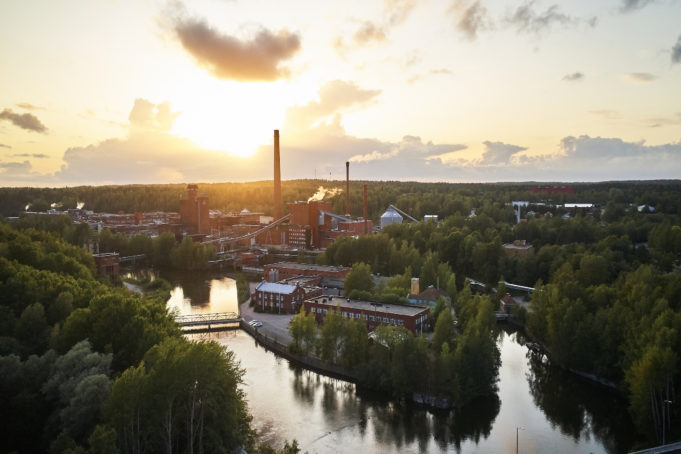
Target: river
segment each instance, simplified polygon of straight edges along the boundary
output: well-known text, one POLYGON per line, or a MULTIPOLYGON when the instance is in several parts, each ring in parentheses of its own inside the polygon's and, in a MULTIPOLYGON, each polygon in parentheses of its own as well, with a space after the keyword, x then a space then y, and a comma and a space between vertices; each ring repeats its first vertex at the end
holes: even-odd
MULTIPOLYGON (((314 453, 346 452, 415 453, 513 453, 516 449, 516 434, 520 453, 625 453, 635 442, 635 432, 622 399, 605 388, 587 382, 551 365, 546 359, 528 352, 523 334, 503 326, 496 337, 501 353, 498 392, 495 397, 477 400, 462 409, 449 412, 433 412, 358 389, 354 384, 326 377, 294 366, 260 346, 247 333, 240 331, 190 335, 198 339, 213 339, 235 352, 245 370, 244 387, 255 427, 264 439, 274 446, 281 446, 285 440, 297 439, 303 451, 314 453)), ((234 311, 237 306, 235 283, 232 279, 180 275, 166 276, 175 286, 168 304, 183 313, 234 311)))

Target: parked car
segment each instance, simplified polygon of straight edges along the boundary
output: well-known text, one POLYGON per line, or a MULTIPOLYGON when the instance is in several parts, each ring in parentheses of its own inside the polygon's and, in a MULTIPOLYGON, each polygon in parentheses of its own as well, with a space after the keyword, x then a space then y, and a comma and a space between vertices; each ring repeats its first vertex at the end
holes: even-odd
POLYGON ((255 328, 258 328, 263 326, 263 323, 260 321, 257 320, 253 320, 249 322, 249 325, 255 328))

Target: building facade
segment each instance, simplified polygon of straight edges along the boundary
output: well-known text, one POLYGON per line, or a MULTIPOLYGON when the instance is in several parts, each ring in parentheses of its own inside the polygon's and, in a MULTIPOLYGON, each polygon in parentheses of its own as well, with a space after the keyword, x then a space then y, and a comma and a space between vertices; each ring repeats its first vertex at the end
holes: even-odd
POLYGON ((263 281, 255 288, 254 299, 255 305, 264 311, 272 311, 282 313, 294 313, 298 311, 302 305, 306 295, 305 289, 298 284, 294 285, 268 282, 263 281))
POLYGON ((344 279, 349 272, 350 268, 338 266, 331 266, 299 263, 295 262, 279 262, 272 264, 268 264, 264 266, 264 275, 266 280, 270 282, 277 282, 286 279, 299 276, 320 276, 323 278, 329 278, 344 279))
POLYGON ((318 323, 323 323, 324 316, 330 311, 339 311, 344 318, 362 320, 366 322, 368 330, 372 331, 381 324, 404 327, 416 335, 420 334, 427 325, 427 321, 430 310, 428 307, 421 307, 398 305, 390 305, 370 301, 352 300, 343 297, 325 296, 320 296, 305 300, 304 305, 306 313, 312 313, 318 323))

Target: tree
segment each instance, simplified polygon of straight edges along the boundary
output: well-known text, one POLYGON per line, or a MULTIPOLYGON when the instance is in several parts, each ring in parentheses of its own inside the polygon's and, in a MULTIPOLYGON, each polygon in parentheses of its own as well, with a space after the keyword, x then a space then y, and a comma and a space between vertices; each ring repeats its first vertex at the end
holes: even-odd
POLYGON ((340 313, 340 309, 336 308, 335 310, 329 310, 324 317, 323 324, 319 336, 317 347, 318 353, 323 360, 336 364, 338 354, 341 349, 344 336, 344 319, 340 313))
POLYGON ((317 329, 314 315, 312 313, 306 314, 304 306, 301 306, 299 313, 292 317, 288 329, 293 339, 291 344, 289 347, 295 352, 301 352, 307 355, 315 346, 317 329))
POLYGON ((344 282, 344 295, 348 297, 353 290, 370 292, 374 289, 375 285, 371 271, 371 267, 367 264, 361 262, 353 264, 351 269, 346 276, 344 282))
POLYGON ((455 328, 453 318, 451 312, 448 308, 446 308, 440 312, 436 322, 432 343, 434 351, 438 353, 441 351, 443 344, 454 345, 455 328))

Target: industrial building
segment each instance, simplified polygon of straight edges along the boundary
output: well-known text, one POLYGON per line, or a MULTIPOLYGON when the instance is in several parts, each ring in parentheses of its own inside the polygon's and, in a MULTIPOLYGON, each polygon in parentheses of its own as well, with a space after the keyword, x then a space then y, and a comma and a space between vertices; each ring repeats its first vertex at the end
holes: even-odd
POLYGON ((282 313, 296 313, 300 308, 307 297, 317 296, 321 294, 321 289, 317 292, 311 290, 309 296, 303 287, 298 284, 294 285, 267 282, 263 281, 255 287, 254 299, 255 305, 263 311, 267 310, 282 313))
POLYGON ((277 262, 279 263, 269 264, 264 266, 264 273, 265 279, 269 282, 277 282, 286 279, 303 276, 320 276, 324 278, 344 279, 349 272, 351 268, 339 266, 331 266, 299 263, 295 262, 277 262))
POLYGON ((504 250, 508 256, 522 258, 527 256, 531 254, 533 250, 533 246, 524 240, 516 240, 512 243, 507 243, 503 245, 504 250))
POLYGON ((318 323, 323 323, 324 316, 330 311, 339 311, 344 318, 362 320, 366 321, 368 330, 372 331, 381 324, 404 327, 416 335, 420 334, 427 325, 428 315, 430 311, 430 307, 422 307, 399 305, 388 305, 370 301, 356 300, 340 297, 323 296, 304 300, 305 313, 312 313, 318 323))
POLYGON ((182 225, 192 234, 206 234, 210 233, 209 207, 207 195, 198 193, 198 186, 194 184, 187 185, 187 193, 180 201, 180 217, 182 225))

